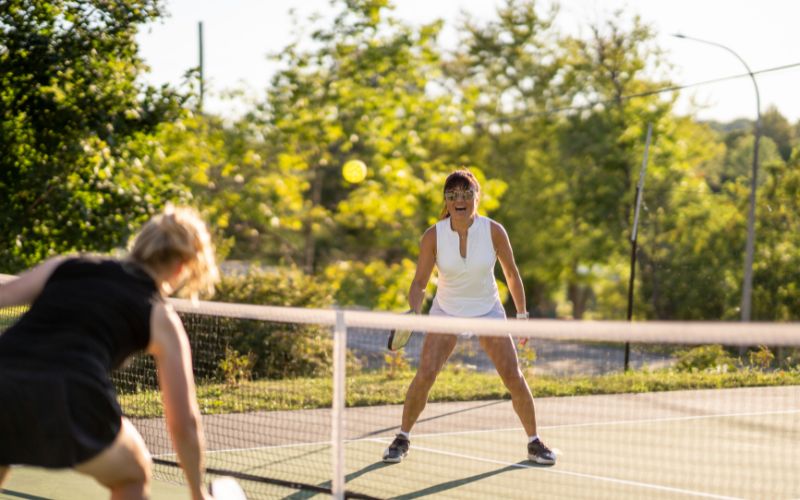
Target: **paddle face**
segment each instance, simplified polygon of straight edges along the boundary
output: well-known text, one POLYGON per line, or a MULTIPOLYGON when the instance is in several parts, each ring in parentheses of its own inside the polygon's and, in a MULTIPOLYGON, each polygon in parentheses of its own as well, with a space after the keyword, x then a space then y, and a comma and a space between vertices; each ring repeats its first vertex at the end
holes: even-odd
MULTIPOLYGON (((403 348, 408 342, 415 331, 408 329, 396 329, 391 331, 388 340, 387 348, 391 351, 396 351, 403 348)), ((413 314, 413 310, 410 310, 403 314, 413 314)))
POLYGON ((403 348, 407 344, 413 333, 413 331, 404 329, 402 330, 392 330, 390 333, 387 346, 390 351, 396 351, 403 348))
POLYGON ((236 480, 231 477, 221 477, 212 481, 209 487, 209 491, 215 500, 246 500, 246 495, 236 480))

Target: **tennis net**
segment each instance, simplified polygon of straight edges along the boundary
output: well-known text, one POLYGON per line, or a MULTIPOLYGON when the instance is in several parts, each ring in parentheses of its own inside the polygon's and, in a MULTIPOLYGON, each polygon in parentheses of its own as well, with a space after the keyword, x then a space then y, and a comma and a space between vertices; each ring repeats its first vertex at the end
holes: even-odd
MULTIPOLYGON (((673 322, 506 321, 415 316, 361 311, 288 308, 175 300, 192 342, 198 396, 207 438, 209 473, 237 476, 250 498, 308 498, 321 493, 356 498, 436 498, 625 497, 798 498, 800 481, 796 472, 800 434, 800 326, 792 324, 673 322), (423 336, 416 333, 404 349, 393 353, 385 349, 389 329, 405 327, 425 331, 460 334, 453 352, 430 391, 428 403, 412 430, 410 453, 400 464, 384 464, 381 456, 399 430, 407 390, 419 368, 423 336), (527 460, 527 437, 494 364, 484 350, 511 333, 517 346, 519 367, 534 394, 538 434, 558 455, 555 466, 541 466, 527 460), (624 342, 632 344, 631 371, 623 372, 624 342)), ((139 429, 154 457, 156 478, 179 482, 183 480, 166 431, 152 360, 142 355, 114 375, 124 412, 139 429)), ((3 326, 22 310, 2 311, 3 326)))

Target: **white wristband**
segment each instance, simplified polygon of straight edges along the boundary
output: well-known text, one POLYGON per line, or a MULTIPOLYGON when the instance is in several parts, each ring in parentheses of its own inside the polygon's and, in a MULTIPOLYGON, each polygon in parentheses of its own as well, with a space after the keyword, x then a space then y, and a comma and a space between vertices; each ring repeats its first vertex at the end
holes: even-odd
POLYGON ((517 313, 516 316, 517 319, 528 319, 529 317, 529 313, 527 312, 523 312, 525 313, 517 313))

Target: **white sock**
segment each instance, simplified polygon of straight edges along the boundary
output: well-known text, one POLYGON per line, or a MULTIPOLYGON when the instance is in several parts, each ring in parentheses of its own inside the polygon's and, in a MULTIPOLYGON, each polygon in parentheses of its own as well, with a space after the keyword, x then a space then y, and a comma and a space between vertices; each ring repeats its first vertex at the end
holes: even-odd
POLYGON ((401 430, 398 433, 398 435, 400 435, 404 437, 405 439, 410 440, 410 434, 409 432, 405 432, 401 430))
POLYGON ((536 435, 530 436, 529 437, 529 443, 533 442, 540 439, 537 433, 536 435))

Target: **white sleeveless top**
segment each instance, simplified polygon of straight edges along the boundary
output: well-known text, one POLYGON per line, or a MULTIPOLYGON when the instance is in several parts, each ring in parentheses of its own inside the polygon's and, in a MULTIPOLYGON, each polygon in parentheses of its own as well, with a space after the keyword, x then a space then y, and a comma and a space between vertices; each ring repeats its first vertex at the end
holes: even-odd
POLYGON ((444 312, 452 316, 473 317, 480 316, 489 312, 500 299, 494 273, 496 255, 491 236, 491 219, 477 215, 468 230, 466 257, 461 257, 459 246, 459 234, 451 228, 450 219, 446 218, 436 223, 436 235, 437 241, 436 262, 438 270, 438 285, 435 299, 444 312))

